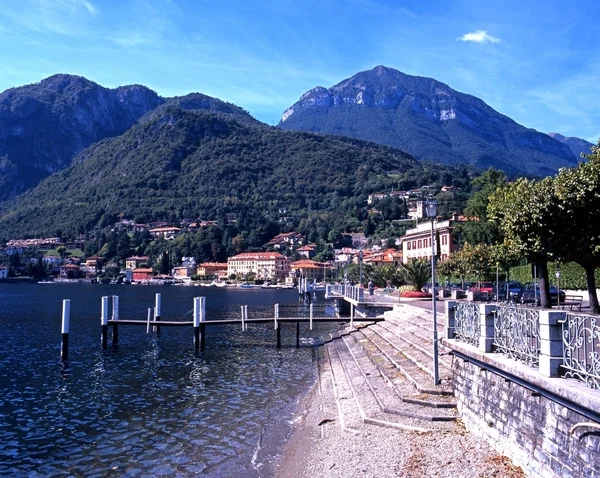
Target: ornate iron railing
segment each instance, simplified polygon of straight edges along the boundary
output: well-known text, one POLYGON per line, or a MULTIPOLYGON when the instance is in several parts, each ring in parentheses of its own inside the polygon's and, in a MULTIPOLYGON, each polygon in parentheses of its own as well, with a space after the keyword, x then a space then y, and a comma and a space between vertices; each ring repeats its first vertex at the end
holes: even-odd
POLYGON ((480 314, 478 304, 466 302, 456 302, 454 309, 455 331, 455 338, 475 346, 479 346, 479 341, 481 332, 480 321, 480 314))
POLYGON ((591 388, 600 388, 600 324, 597 317, 587 315, 575 314, 567 314, 566 320, 563 324, 562 332, 564 349, 563 356, 563 366, 565 370, 565 376, 578 379, 584 381, 591 388))
POLYGON ((502 353, 512 358, 523 362, 531 366, 539 366, 540 339, 539 311, 527 308, 505 305, 501 305, 495 310, 494 325, 494 344, 496 348, 496 352, 502 353))

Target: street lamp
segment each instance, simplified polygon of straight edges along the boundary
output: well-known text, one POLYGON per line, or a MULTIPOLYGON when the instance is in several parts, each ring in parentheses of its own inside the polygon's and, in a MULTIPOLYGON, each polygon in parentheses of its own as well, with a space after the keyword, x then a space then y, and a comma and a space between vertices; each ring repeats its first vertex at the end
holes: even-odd
POLYGON ((433 355, 434 377, 434 384, 439 385, 439 370, 438 347, 437 321, 436 300, 436 290, 435 285, 436 277, 435 260, 436 262, 435 251, 434 226, 434 220, 437 216, 438 208, 438 201, 430 196, 425 203, 425 208, 427 216, 431 219, 431 263, 432 277, 431 282, 433 317, 433 355))

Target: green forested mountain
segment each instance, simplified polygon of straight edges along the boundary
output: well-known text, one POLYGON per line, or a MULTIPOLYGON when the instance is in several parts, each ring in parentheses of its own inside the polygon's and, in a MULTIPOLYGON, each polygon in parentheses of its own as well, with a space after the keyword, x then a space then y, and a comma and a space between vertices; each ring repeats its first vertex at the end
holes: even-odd
POLYGON ((38 184, 40 180, 70 165, 74 156, 95 141, 121 134, 131 127, 141 116, 160 105, 164 100, 151 90, 138 84, 111 89, 105 88, 80 76, 57 74, 45 79, 38 83, 10 89, 0 93, 0 201, 13 197, 25 190, 38 184))
POLYGON ((576 166, 578 160, 567 146, 543 133, 525 127, 493 109, 480 99, 457 91, 434 79, 407 75, 391 68, 377 66, 371 70, 361 72, 329 88, 319 86, 307 92, 293 105, 284 112, 279 127, 288 130, 299 130, 344 135, 372 141, 401 149, 418 159, 450 165, 467 164, 483 169, 491 167, 502 170, 512 175, 529 175, 542 176, 555 174, 559 168, 576 166))
POLYGON ((221 220, 227 212, 275 220, 281 215, 300 218, 321 213, 331 214, 326 219, 329 225, 363 207, 368 193, 392 187, 411 187, 437 180, 451 181, 453 175, 443 168, 424 167, 404 152, 364 141, 300 132, 286 132, 237 115, 199 110, 186 110, 173 105, 166 105, 144 119, 121 136, 97 142, 76 157, 72 166, 49 177, 37 187, 0 206, 0 238, 53 234, 59 228, 68 235, 112 224, 120 214, 138 221, 168 220, 174 223, 183 218, 221 220), (393 178, 386 175, 391 171, 395 173, 393 178))

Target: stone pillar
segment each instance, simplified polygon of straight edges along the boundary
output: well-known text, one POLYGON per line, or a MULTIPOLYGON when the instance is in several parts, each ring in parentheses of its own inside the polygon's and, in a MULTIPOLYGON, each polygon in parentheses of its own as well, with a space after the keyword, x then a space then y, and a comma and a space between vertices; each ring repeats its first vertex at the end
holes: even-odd
POLYGON ((566 311, 542 310, 540 313, 540 352, 539 371, 540 375, 548 377, 558 377, 559 366, 563 364, 563 354, 562 325, 558 322, 566 319, 566 311))
POLYGON ((497 307, 495 304, 479 304, 480 322, 480 330, 481 330, 479 342, 479 349, 481 352, 488 353, 492 352, 492 347, 494 339, 494 313, 497 307))
POLYGON ((455 334, 455 315, 454 308, 457 302, 449 300, 445 302, 445 313, 446 317, 444 337, 448 339, 453 339, 455 334))

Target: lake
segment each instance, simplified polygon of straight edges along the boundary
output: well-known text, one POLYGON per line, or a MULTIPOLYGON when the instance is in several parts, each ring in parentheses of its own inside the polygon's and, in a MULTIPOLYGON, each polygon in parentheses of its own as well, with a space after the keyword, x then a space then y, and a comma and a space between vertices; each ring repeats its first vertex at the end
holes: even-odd
MULTIPOLYGON (((280 316, 308 316, 308 306, 299 305, 296 290, 239 289, 198 287, 65 284, 0 284, 0 475, 5 476, 230 476, 259 477, 272 475, 272 467, 289 435, 298 401, 315 381, 317 348, 309 337, 317 338, 331 328, 332 324, 315 325, 313 332, 301 324, 302 347, 295 349, 295 324, 282 324, 282 348, 278 351, 273 325, 250 324, 244 333, 238 325, 207 327, 205 351, 197 353, 193 346, 193 327, 162 327, 160 339, 140 326, 120 326, 118 347, 109 346, 103 351, 100 342, 100 298, 105 295, 120 295, 120 319, 145 319, 158 291, 162 294, 162 320, 192 320, 193 296, 206 296, 206 320, 240 318, 240 305, 248 305, 248 318, 272 316, 274 303, 280 303, 280 316), (68 364, 60 364, 61 312, 63 299, 71 299, 71 320, 68 364)), ((318 294, 316 305, 332 305, 318 294)), ((327 307, 327 315, 333 315, 332 307, 327 307)))

